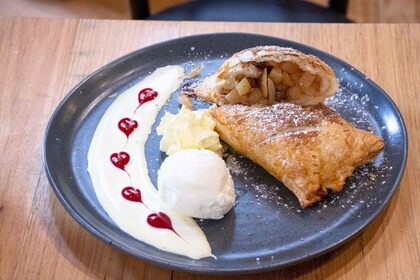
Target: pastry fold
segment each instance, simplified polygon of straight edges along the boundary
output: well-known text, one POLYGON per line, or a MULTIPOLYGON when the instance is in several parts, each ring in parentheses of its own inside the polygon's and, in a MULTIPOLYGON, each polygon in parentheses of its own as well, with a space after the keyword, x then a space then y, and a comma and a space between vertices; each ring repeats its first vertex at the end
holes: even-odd
POLYGON ((342 189, 346 179, 351 176, 355 168, 372 160, 380 153, 384 146, 382 139, 370 132, 355 128, 343 119, 333 110, 321 104, 308 106, 302 106, 290 103, 277 103, 269 106, 259 104, 250 106, 239 105, 241 104, 209 107, 209 112, 216 122, 216 130, 224 142, 231 146, 233 150, 247 157, 262 167, 280 181, 296 195, 303 208, 309 207, 327 194, 329 189, 336 192, 342 189))
POLYGON ((246 105, 259 104, 273 104, 277 102, 288 102, 303 105, 313 105, 321 103, 328 97, 334 94, 338 87, 338 82, 332 69, 325 63, 315 56, 302 53, 294 49, 275 46, 260 46, 240 51, 223 63, 216 73, 205 78, 201 84, 194 91, 196 95, 207 101, 223 104, 242 104, 246 105))

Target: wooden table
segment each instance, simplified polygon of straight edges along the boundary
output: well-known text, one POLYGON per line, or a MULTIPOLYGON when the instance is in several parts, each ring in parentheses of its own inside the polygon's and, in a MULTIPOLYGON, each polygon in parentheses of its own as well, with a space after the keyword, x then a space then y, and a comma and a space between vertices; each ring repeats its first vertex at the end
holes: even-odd
POLYGON ((233 31, 251 32, 281 37, 311 45, 330 53, 350 63, 378 83, 392 98, 400 109, 408 127, 409 155, 406 171, 399 188, 386 211, 373 222, 362 235, 339 249, 310 261, 285 269, 248 276, 237 276, 236 279, 337 279, 420 279, 420 273, 420 104, 420 24, 374 25, 239 23, 211 23, 84 20, 19 18, 0 18, 0 25, 0 162, 0 279, 196 279, 215 279, 221 277, 198 275, 161 268, 133 258, 100 241, 79 226, 70 216, 56 198, 45 175, 42 159, 42 143, 47 122, 58 103, 75 84, 88 74, 114 59, 129 52, 160 41, 198 33, 233 31))

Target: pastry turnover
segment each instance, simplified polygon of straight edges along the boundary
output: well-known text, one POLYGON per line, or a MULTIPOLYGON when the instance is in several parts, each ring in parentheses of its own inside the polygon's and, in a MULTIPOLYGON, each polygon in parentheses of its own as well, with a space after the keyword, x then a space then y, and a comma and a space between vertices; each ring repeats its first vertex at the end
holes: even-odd
POLYGON ((222 65, 216 73, 204 79, 202 83, 195 89, 195 94, 205 100, 222 104, 239 104, 250 105, 258 103, 265 104, 273 104, 282 101, 303 105, 314 105, 320 103, 333 94, 338 88, 338 82, 332 69, 317 57, 302 53, 294 49, 275 46, 261 46, 244 50, 235 54, 222 65))
POLYGON ((216 122, 216 130, 222 139, 237 152, 247 157, 262 167, 274 176, 296 195, 302 207, 308 207, 320 200, 330 190, 336 192, 342 189, 347 177, 351 176, 355 168, 373 160, 380 152, 384 146, 382 139, 370 132, 358 129, 354 127, 339 116, 336 112, 322 104, 307 106, 302 106, 290 103, 277 103, 271 106, 258 104, 251 106, 237 105, 213 106, 208 110, 216 122))

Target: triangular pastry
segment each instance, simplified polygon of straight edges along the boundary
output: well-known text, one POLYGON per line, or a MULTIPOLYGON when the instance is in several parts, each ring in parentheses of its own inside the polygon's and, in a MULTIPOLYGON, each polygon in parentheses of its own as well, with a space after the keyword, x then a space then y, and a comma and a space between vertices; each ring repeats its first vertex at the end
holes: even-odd
POLYGON ((215 128, 222 140, 232 147, 235 151, 247 157, 265 169, 280 181, 296 195, 302 207, 309 207, 327 194, 328 190, 336 192, 342 189, 346 179, 351 176, 355 168, 373 160, 380 152, 384 146, 382 139, 370 132, 355 128, 339 116, 336 112, 322 104, 311 106, 304 106, 288 103, 278 103, 271 106, 261 105, 246 106, 242 105, 226 105, 219 107, 215 105, 209 108, 210 113, 217 123, 215 128))
POLYGON ((195 90, 195 94, 205 100, 221 104, 242 104, 247 105, 258 104, 273 104, 277 102, 289 102, 302 105, 313 105, 321 103, 328 97, 334 94, 338 87, 338 82, 332 69, 325 63, 315 56, 302 53, 294 49, 275 46, 260 46, 241 51, 235 54, 223 63, 216 73, 207 77, 203 81, 195 90))

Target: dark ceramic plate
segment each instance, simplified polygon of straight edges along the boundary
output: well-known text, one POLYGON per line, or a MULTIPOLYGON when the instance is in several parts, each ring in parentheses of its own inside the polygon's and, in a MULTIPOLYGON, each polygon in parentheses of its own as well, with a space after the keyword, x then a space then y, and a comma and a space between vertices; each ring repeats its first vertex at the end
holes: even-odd
MULTIPOLYGON (((154 45, 134 52, 114 61, 90 75, 74 88, 59 105, 52 117, 46 131, 44 151, 45 168, 51 184, 58 198, 73 218, 95 236, 125 252, 150 262, 170 268, 206 273, 237 274, 268 270, 283 267, 310 259, 336 248, 359 233, 383 211, 398 187, 405 167, 407 152, 407 142, 405 126, 398 109, 386 93, 367 77, 346 63, 322 51, 297 43, 277 38, 250 34, 225 33, 187 37, 154 45), (372 129, 385 140, 385 149, 374 162, 357 170, 340 193, 330 195, 322 202, 309 209, 302 210, 293 194, 266 172, 248 160, 237 156, 229 156, 228 163, 233 173, 238 202, 223 220, 216 221, 198 221, 207 236, 217 260, 210 258, 195 261, 182 256, 164 252, 135 239, 119 229, 103 210, 96 197, 87 170, 87 152, 95 129, 103 114, 113 101, 115 96, 159 67, 169 64, 179 64, 190 70, 197 65, 203 65, 202 76, 216 71, 223 61, 237 51, 258 45, 273 45, 271 44, 294 48, 318 56, 331 66, 340 80, 341 90, 326 103, 359 128, 372 129)), ((156 185, 156 175, 164 156, 158 149, 159 138, 153 131, 146 145, 149 168, 152 180, 156 185)), ((162 116, 164 110, 176 112, 179 107, 176 93, 159 114, 158 119, 162 116)), ((207 106, 198 101, 197 106, 207 106)))

